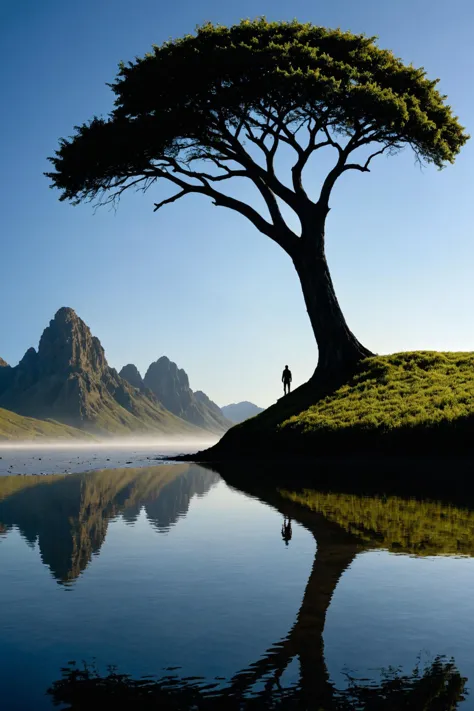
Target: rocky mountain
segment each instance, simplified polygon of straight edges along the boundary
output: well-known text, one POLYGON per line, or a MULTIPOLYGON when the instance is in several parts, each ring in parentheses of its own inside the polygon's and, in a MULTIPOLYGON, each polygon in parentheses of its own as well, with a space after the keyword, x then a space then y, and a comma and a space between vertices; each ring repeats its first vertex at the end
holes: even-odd
POLYGON ((145 390, 145 386, 142 378, 137 368, 134 364, 129 364, 124 366, 119 373, 119 375, 135 388, 139 390, 145 390))
POLYGON ((145 387, 152 391, 156 397, 170 412, 194 425, 215 433, 222 433, 231 427, 232 423, 224 417, 220 409, 201 390, 196 393, 190 388, 188 375, 173 362, 164 356, 150 365, 143 380, 145 387))
POLYGON ((52 419, 71 426, 97 433, 125 434, 132 432, 157 432, 168 435, 181 435, 185 434, 199 436, 203 433, 169 412, 153 395, 138 391, 109 366, 99 340, 93 336, 85 323, 69 308, 61 308, 43 333, 37 351, 31 347, 16 367, 1 369, 0 388, 0 407, 27 416, 43 419, 52 419))
POLYGON ((10 373, 11 369, 7 362, 0 358, 0 391, 1 393, 3 386, 4 388, 3 383, 7 383, 8 380, 10 376, 10 373))
POLYGON ((217 421, 222 420, 222 412, 218 405, 214 402, 202 391, 194 391, 194 395, 196 399, 206 407, 213 415, 217 421))
POLYGON ((263 409, 248 401, 244 401, 239 403, 233 403, 222 407, 221 410, 225 417, 230 420, 235 424, 242 422, 264 411, 263 409))

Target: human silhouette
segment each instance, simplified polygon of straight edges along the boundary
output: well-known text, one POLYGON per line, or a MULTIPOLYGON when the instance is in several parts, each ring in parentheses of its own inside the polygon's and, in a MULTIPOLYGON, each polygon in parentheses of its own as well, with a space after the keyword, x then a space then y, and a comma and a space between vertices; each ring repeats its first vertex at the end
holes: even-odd
POLYGON ((282 374, 282 380, 284 388, 284 395, 289 394, 291 389, 292 374, 289 368, 286 364, 282 374))
POLYGON ((286 519, 286 516, 283 523, 281 532, 282 538, 287 546, 292 537, 292 527, 291 520, 290 518, 286 519))

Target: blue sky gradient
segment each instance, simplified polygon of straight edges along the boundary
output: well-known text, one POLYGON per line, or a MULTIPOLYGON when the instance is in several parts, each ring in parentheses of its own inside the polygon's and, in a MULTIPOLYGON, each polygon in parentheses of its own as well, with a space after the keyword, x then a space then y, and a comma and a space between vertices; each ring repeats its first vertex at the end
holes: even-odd
MULTIPOLYGON (((60 306, 72 306, 102 341, 110 364, 116 368, 133 361, 143 373, 149 363, 164 353, 187 370, 193 389, 202 389, 220 405, 247 398, 265 407, 279 397, 282 366, 289 362, 297 385, 313 372, 318 357, 298 281, 289 257, 242 218, 196 195, 152 213, 158 193, 126 195, 116 211, 61 203, 42 174, 60 136, 70 135, 74 125, 111 110, 113 97, 106 83, 114 79, 118 62, 143 55, 153 45, 189 32, 207 20, 231 25, 244 17, 300 20, 379 36, 379 44, 441 79, 440 86, 463 125, 473 132, 474 116, 472 29, 474 7, 469 0, 387 0, 333 0, 326 2, 263 0, 224 3, 211 0, 164 3, 158 0, 84 0, 77 4, 55 0, 0 1, 0 78, 3 100, 0 115, 1 202, 0 231, 1 248, 0 291, 3 305, 0 322, 0 356, 15 365, 29 346, 36 346, 43 329, 60 306)), ((334 191, 327 228, 327 254, 339 299, 351 329, 366 346, 379 353, 413 349, 474 350, 472 322, 474 249, 472 208, 474 143, 470 140, 455 164, 440 172, 432 167, 420 170, 409 151, 375 162, 371 173, 345 176, 334 191)), ((309 185, 317 186, 321 175, 316 168, 309 185)))

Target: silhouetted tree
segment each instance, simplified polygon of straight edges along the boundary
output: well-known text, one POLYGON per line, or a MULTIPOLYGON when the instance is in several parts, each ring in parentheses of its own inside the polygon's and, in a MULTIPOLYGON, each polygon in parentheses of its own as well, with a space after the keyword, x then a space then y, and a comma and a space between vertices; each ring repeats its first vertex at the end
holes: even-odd
POLYGON ((325 257, 325 225, 332 191, 337 180, 348 171, 368 172, 374 157, 410 146, 419 160, 439 166, 452 162, 468 137, 426 71, 402 63, 392 52, 378 48, 374 38, 306 24, 274 22, 259 19, 228 27, 206 24, 192 35, 154 47, 145 57, 121 66, 115 82, 111 85, 116 97, 115 108, 107 119, 96 118, 76 128, 74 136, 62 140, 52 161, 55 171, 47 174, 62 192, 61 199, 78 203, 92 198, 101 204, 118 199, 129 188, 145 190, 158 181, 170 181, 177 193, 155 204, 156 210, 191 193, 209 197, 216 206, 227 207, 241 214, 288 253, 297 270, 319 351, 318 374, 343 373, 370 353, 349 330, 337 300, 325 257), (309 194, 304 185, 303 172, 309 169, 313 155, 324 148, 334 149, 335 162, 321 183, 319 194, 309 194), (221 186, 248 178, 266 205, 266 215, 248 203, 221 191, 221 186), (287 182, 278 177, 276 163, 282 148, 294 155, 287 182), (288 209, 298 216, 299 227, 294 231, 285 218, 288 209))

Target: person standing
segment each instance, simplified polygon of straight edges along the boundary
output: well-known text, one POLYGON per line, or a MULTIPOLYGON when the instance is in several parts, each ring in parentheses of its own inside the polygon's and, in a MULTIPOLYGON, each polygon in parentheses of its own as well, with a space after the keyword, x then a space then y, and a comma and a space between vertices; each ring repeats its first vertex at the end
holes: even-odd
POLYGON ((289 369, 288 365, 286 365, 283 371, 282 376, 282 380, 284 388, 284 395, 289 394, 291 389, 292 375, 291 371, 289 369))

